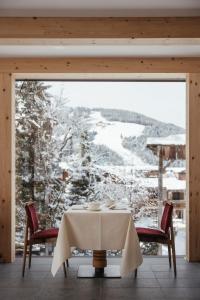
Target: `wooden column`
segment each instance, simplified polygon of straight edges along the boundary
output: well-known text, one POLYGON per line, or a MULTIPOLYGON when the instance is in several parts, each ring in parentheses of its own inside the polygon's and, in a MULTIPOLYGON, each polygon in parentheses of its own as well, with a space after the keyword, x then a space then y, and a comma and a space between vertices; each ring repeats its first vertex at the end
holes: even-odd
POLYGON ((186 140, 187 158, 187 200, 187 259, 190 261, 200 261, 200 73, 192 73, 187 76, 187 142, 186 140))
POLYGON ((159 170, 158 179, 158 196, 159 202, 161 205, 162 208, 163 204, 163 148, 162 146, 158 146, 158 153, 159 161, 158 172, 159 170))
POLYGON ((5 262, 13 262, 15 255, 15 193, 14 188, 15 184, 14 179, 15 181, 14 170, 15 170, 14 153, 15 153, 14 148, 15 143, 14 140, 14 101, 12 101, 13 85, 13 79, 11 74, 7 73, 0 73, 0 255, 1 259, 5 262))

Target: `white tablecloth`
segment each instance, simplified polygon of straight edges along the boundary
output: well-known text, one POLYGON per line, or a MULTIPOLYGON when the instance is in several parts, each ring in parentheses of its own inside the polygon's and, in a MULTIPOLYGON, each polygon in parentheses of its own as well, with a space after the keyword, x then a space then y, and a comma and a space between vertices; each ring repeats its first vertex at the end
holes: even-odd
POLYGON ((97 212, 85 210, 73 210, 71 209, 64 213, 61 222, 54 254, 51 271, 54 277, 63 262, 71 256, 71 247, 77 247, 81 249, 102 250, 123 250, 123 253, 121 263, 121 276, 125 276, 138 267, 142 262, 142 257, 140 249, 138 237, 135 228, 130 210, 102 210, 97 212))

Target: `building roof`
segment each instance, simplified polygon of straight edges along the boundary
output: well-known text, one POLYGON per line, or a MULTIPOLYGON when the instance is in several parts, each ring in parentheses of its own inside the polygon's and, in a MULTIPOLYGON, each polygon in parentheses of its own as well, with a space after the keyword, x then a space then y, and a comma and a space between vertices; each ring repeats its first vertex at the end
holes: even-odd
POLYGON ((159 156, 161 153, 163 160, 185 160, 186 158, 185 136, 185 134, 179 134, 177 135, 171 135, 167 137, 158 137, 148 138, 147 141, 147 146, 149 149, 153 151, 154 155, 155 155, 159 156))
POLYGON ((147 138, 147 145, 153 145, 157 146, 159 145, 168 146, 181 145, 185 145, 186 143, 186 139, 185 134, 178 134, 176 135, 170 135, 166 137, 155 137, 147 138))

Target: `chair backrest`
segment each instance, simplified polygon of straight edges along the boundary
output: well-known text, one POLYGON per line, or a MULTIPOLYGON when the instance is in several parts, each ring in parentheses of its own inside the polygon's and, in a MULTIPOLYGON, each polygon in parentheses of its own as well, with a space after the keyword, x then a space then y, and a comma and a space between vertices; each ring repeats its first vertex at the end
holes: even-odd
POLYGON ((28 202, 27 204, 26 202, 25 208, 27 217, 28 225, 30 229, 30 233, 32 234, 38 230, 39 229, 39 225, 38 218, 34 203, 32 202, 28 202))
POLYGON ((172 216, 173 210, 173 205, 168 203, 166 203, 164 209, 162 216, 161 223, 161 229, 166 233, 168 233, 169 229, 171 225, 172 216))

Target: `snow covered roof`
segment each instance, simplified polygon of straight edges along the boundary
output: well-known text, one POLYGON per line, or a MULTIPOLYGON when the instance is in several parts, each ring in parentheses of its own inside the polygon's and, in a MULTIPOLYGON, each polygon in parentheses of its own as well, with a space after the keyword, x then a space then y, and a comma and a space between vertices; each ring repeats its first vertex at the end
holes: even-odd
POLYGON ((68 163, 63 161, 64 162, 60 162, 59 165, 59 167, 64 170, 66 170, 70 169, 70 167, 68 163))
POLYGON ((168 145, 166 146, 173 145, 185 145, 186 143, 185 138, 186 140, 185 134, 179 134, 175 135, 171 135, 166 137, 157 137, 147 138, 147 145, 168 145))
MULTIPOLYGON (((178 179, 174 177, 171 177, 167 178, 163 178, 163 187, 167 189, 168 190, 185 190, 186 188, 186 184, 185 180, 178 180, 178 179)), ((148 188, 157 188, 158 186, 158 179, 156 178, 142 178, 142 182, 143 186, 144 186, 148 188)))

